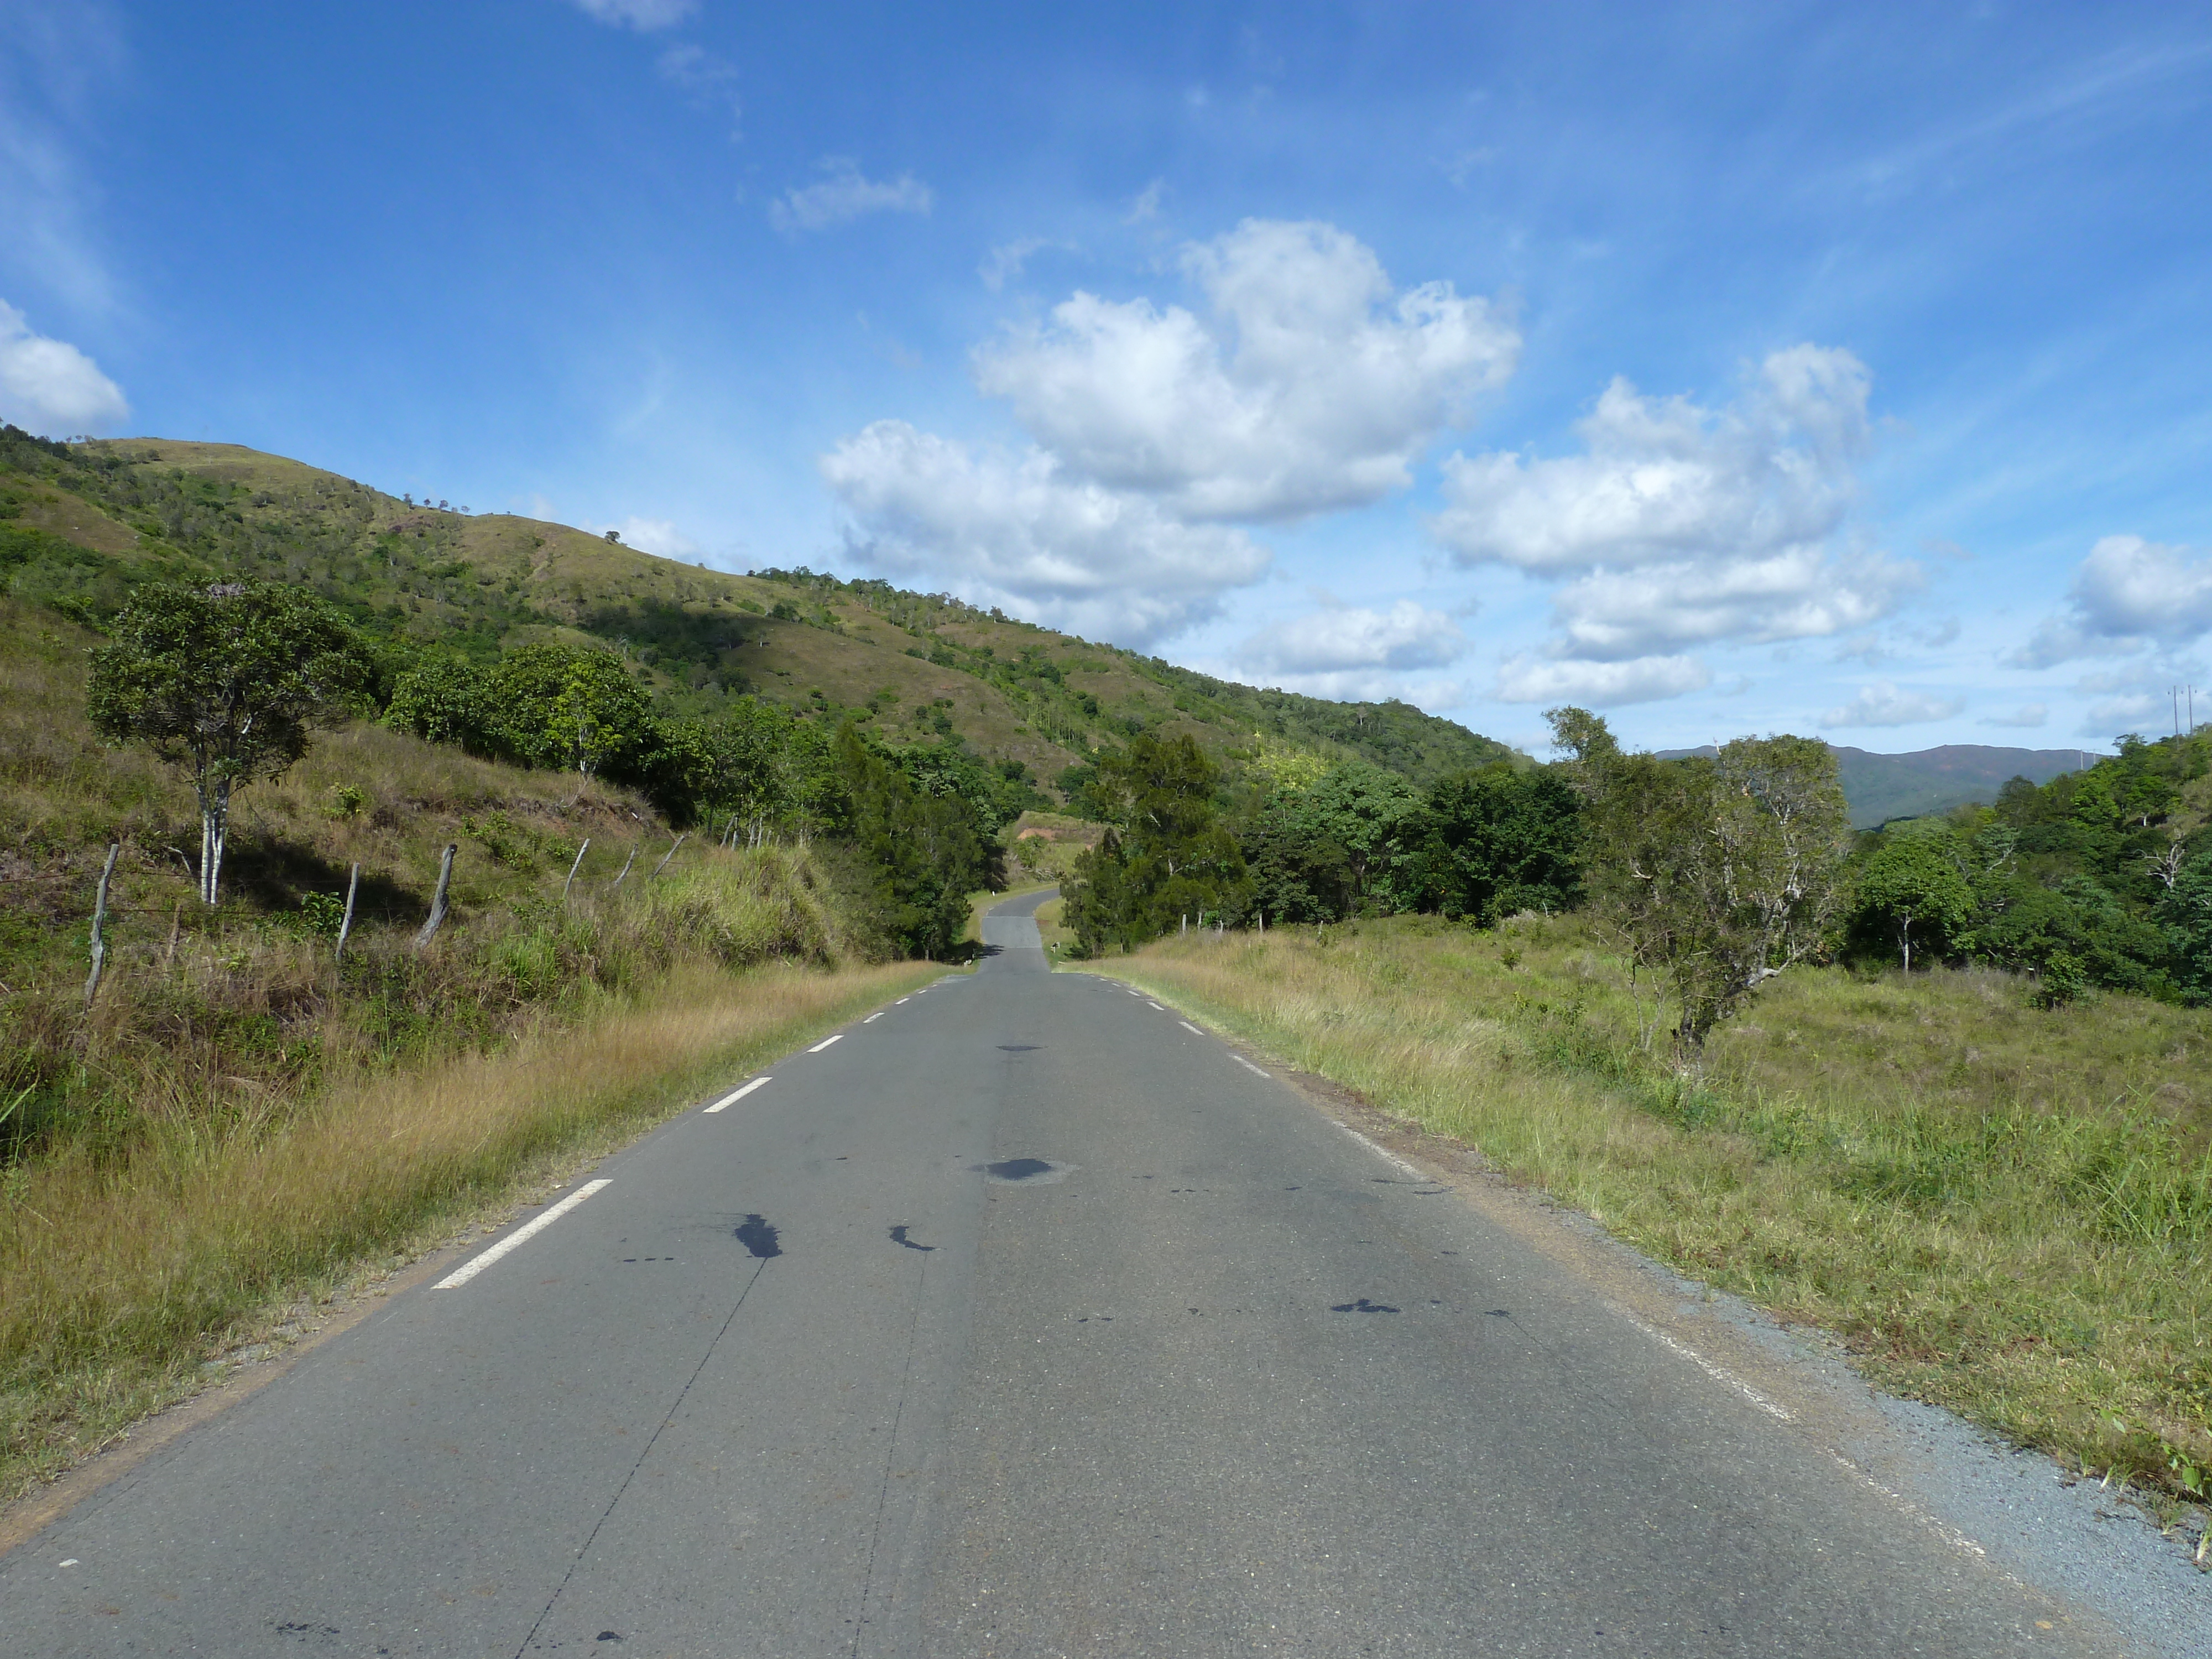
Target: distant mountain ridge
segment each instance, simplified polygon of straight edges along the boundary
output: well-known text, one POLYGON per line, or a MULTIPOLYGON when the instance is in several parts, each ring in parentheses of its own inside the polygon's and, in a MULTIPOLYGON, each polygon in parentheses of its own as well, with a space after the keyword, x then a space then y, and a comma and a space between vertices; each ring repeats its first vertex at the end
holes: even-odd
MULTIPOLYGON (((2101 756, 2081 749, 2037 750, 1976 744, 1950 744, 1899 754, 1885 754, 1832 744, 1854 829, 1870 829, 1893 819, 1939 813, 1963 805, 1990 803, 2006 781, 2021 775, 2039 785, 2063 774, 2085 769, 2101 756)), ((1658 751, 1668 758, 1715 752, 1707 747, 1658 751)))

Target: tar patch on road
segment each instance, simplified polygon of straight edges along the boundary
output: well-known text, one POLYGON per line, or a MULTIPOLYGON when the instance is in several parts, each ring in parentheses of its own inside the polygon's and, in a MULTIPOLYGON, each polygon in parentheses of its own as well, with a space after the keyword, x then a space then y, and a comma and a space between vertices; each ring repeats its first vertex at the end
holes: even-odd
POLYGON ((1030 1182, 1055 1181, 1065 1176, 1065 1170, 1047 1161, 1033 1158, 1018 1158, 993 1162, 981 1166, 983 1173, 994 1182, 1016 1184, 1030 1182))
POLYGON ((778 1229, 757 1212, 746 1216, 743 1223, 735 1229, 734 1236, 756 1259, 765 1260, 781 1255, 778 1229))
POLYGON ((1362 1297, 1354 1301, 1341 1304, 1333 1304, 1331 1310, 1341 1313, 1348 1312, 1396 1314, 1401 1310, 1395 1307, 1372 1302, 1367 1297, 1362 1297))
POLYGON ((890 1240, 910 1250, 933 1252, 937 1248, 913 1241, 908 1236, 910 1229, 910 1224, 901 1224, 889 1228, 889 1237, 890 1240))
POLYGON ((1041 1045, 1015 1043, 997 1045, 1003 1051, 1012 1053, 1022 1053, 1036 1051, 1041 1045))

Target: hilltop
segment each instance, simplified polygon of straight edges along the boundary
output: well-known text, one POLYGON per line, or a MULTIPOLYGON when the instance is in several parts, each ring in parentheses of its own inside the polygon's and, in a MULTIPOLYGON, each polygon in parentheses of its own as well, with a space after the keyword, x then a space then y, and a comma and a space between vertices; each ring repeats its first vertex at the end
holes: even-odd
MULTIPOLYGON (((1869 830, 1893 820, 1938 814, 1964 805, 1987 805, 1996 800, 2003 785, 2017 775, 2039 784, 2087 767, 2100 757, 2081 750, 2035 750, 1987 745, 1954 744, 1898 754, 1884 754, 1832 744, 1854 829, 1869 830)), ((1662 759, 1713 753, 1711 744, 1700 748, 1660 750, 1662 759)))
POLYGON ((744 692, 825 720, 859 719, 896 745, 959 739, 1049 790, 1065 772, 1141 731, 1188 735, 1231 764, 1256 752, 1255 738, 1333 761, 1363 758, 1420 783, 1514 755, 1506 746, 1400 702, 1344 704, 1235 684, 931 594, 799 569, 733 574, 660 557, 575 527, 508 514, 469 514, 389 495, 325 470, 236 446, 149 438, 54 445, 13 433, 0 441, 0 516, 13 527, 14 593, 97 623, 140 579, 191 572, 258 576, 300 584, 340 607, 372 635, 487 660, 521 642, 600 643, 621 651, 672 714, 700 714, 744 692))

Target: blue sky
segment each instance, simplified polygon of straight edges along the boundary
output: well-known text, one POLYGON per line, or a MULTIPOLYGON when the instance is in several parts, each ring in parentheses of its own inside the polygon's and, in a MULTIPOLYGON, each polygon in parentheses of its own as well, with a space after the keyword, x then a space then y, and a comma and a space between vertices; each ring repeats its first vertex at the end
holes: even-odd
POLYGON ((2211 13, 2166 6, 750 6, 707 0, 503 0, 351 7, 0 3, 0 415, 40 429, 236 441, 459 507, 538 513, 726 568, 799 564, 939 588, 1237 678, 1347 697, 1396 695, 1534 749, 1548 703, 1592 703, 1632 740, 1662 746, 1783 729, 1887 750, 1969 741, 2059 748, 2169 726, 2167 687, 2211 680, 2211 13))

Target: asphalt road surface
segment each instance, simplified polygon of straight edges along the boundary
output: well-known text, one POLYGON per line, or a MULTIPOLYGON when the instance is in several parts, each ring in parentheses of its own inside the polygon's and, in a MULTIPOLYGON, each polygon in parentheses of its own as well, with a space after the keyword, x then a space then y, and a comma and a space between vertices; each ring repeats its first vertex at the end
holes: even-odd
POLYGON ((1176 1015, 1097 976, 1045 971, 1029 897, 1003 905, 985 924, 995 956, 775 1064, 742 1099, 681 1117, 591 1173, 601 1183, 462 1282, 408 1291, 241 1403, 162 1449, 0 1561, 0 1650, 10 1655, 723 1656, 1979 1655, 2096 1651, 1994 1569, 1917 1526, 1741 1392, 1667 1346, 1448 1189, 1415 1177, 1176 1015))

